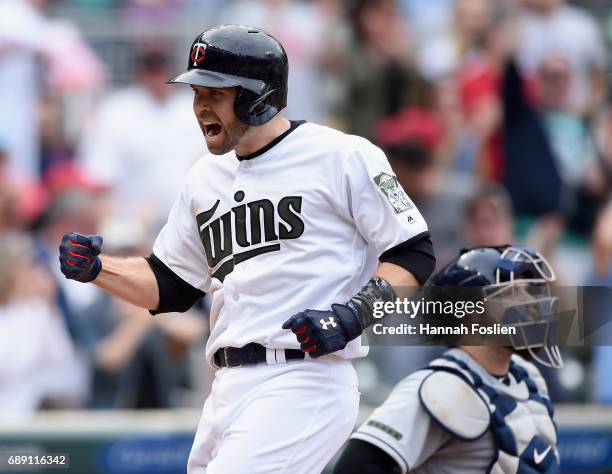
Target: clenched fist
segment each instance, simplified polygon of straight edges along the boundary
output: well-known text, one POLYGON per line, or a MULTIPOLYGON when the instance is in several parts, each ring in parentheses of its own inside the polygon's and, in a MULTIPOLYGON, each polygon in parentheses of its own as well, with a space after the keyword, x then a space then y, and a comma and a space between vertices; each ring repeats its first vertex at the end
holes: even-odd
POLYGON ((72 232, 74 233, 65 234, 59 247, 60 251, 60 256, 59 258, 62 272, 67 278, 82 282, 89 282, 95 279, 101 270, 102 266, 100 258, 97 256, 100 254, 103 240, 101 235, 93 235, 89 236, 72 232))

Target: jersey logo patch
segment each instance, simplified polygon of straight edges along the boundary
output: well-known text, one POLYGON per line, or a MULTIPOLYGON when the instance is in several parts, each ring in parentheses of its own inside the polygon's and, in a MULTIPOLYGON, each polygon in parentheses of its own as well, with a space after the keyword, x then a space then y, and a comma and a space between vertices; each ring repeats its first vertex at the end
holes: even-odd
POLYGON ((410 200, 398 182, 396 177, 390 174, 382 172, 373 178, 374 183, 385 196, 394 209, 395 213, 400 214, 414 208, 410 200))

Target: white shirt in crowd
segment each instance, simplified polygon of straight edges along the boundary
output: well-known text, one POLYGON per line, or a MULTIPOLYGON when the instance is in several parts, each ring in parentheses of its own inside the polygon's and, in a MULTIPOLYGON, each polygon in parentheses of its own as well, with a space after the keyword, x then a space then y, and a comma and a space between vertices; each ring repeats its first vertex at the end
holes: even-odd
POLYGON ((595 20, 586 12, 571 6, 564 5, 548 16, 529 13, 525 13, 522 18, 518 55, 519 62, 528 75, 533 76, 544 59, 551 54, 559 54, 565 57, 569 62, 573 73, 571 87, 571 100, 573 105, 581 109, 588 103, 591 86, 590 81, 591 73, 595 70, 605 71, 606 55, 605 42, 601 31, 595 20))
POLYGON ((30 414, 37 410, 44 399, 49 396, 81 402, 86 393, 87 381, 83 366, 80 362, 60 316, 49 308, 47 304, 39 300, 33 300, 11 303, 0 306, 0 382, 0 416, 18 416, 30 414))
POLYGON ((101 104, 95 116, 87 128, 80 149, 80 154, 85 169, 98 179, 111 186, 117 205, 117 213, 123 219, 129 219, 144 212, 153 212, 153 221, 164 222, 188 171, 205 148, 201 132, 193 115, 192 107, 193 95, 186 90, 174 92, 162 103, 141 87, 131 87, 112 94, 101 104))
POLYGON ((21 0, 0 0, 0 147, 5 148, 8 153, 10 166, 17 174, 32 179, 38 175, 38 148, 39 144, 38 121, 38 104, 41 81, 40 72, 42 52, 45 46, 45 35, 46 21, 29 2, 21 0))

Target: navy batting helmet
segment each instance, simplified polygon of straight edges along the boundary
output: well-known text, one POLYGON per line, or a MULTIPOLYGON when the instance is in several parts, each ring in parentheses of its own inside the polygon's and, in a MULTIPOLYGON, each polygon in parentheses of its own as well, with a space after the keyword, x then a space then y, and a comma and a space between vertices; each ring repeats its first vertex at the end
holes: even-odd
POLYGON ((288 60, 283 46, 271 35, 260 29, 243 25, 221 25, 207 30, 196 37, 190 49, 187 71, 171 79, 168 83, 183 83, 215 88, 240 87, 234 106, 235 114, 240 121, 249 125, 261 125, 267 122, 286 106, 287 96, 288 60))
POLYGON ((500 321, 503 325, 516 328, 516 335, 511 337, 512 345, 515 350, 527 350, 534 359, 543 365, 558 368, 562 366, 562 358, 556 342, 556 329, 559 318, 553 313, 557 298, 551 295, 550 284, 556 280, 554 272, 545 258, 537 252, 524 247, 514 246, 483 247, 462 251, 461 255, 452 261, 431 279, 432 286, 475 287, 483 287, 483 295, 487 304, 501 309, 500 321))

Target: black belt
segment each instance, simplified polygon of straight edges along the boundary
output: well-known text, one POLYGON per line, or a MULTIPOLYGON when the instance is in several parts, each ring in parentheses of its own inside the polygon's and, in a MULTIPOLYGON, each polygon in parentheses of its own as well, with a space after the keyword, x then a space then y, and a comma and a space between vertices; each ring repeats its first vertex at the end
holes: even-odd
MULTIPOLYGON (((228 367, 233 368, 267 362, 266 349, 263 345, 255 343, 250 343, 241 348, 227 347, 217 350, 213 356, 214 363, 219 367, 228 367)), ((298 349, 284 349, 285 360, 296 360, 305 358, 305 353, 298 349)))

